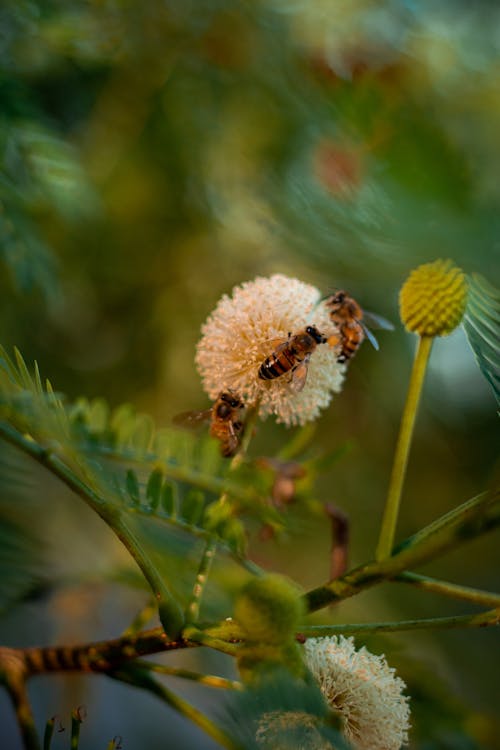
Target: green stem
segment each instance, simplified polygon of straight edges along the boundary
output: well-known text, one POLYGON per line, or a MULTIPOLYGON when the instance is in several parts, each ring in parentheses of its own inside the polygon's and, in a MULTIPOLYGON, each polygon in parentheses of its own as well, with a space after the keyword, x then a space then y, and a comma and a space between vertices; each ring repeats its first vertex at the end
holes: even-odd
POLYGON ((83 720, 78 709, 72 712, 71 723, 71 735, 70 750, 78 750, 79 744, 80 733, 81 725, 83 720))
POLYGON ((311 612, 343 599, 350 597, 369 587, 376 585, 382 581, 392 579, 407 569, 432 560, 445 552, 463 544, 466 540, 474 538, 500 525, 500 492, 492 493, 487 492, 473 498, 434 522, 400 544, 393 555, 380 561, 372 561, 349 572, 345 575, 309 592, 305 596, 307 610, 311 612))
POLYGON ((133 664, 139 667, 157 673, 189 680, 211 687, 236 690, 242 690, 244 686, 240 682, 213 675, 202 674, 179 668, 156 663, 145 660, 136 660, 133 664))
POLYGON ((500 607, 477 614, 431 618, 393 622, 342 624, 319 626, 308 626, 301 629, 301 635, 308 637, 321 637, 337 635, 358 635, 365 636, 380 632, 392 632, 412 630, 434 629, 471 628, 479 627, 494 626, 500 625, 500 607))
POLYGON ((418 588, 447 596, 456 599, 468 601, 482 605, 496 607, 500 606, 500 595, 492 592, 488 592, 469 587, 451 583, 429 577, 406 571, 394 578, 393 581, 397 583, 408 583, 418 588))
POLYGON ((43 750, 50 750, 50 748, 54 732, 55 725, 55 721, 56 717, 52 717, 47 721, 44 734, 43 743, 43 750))
POLYGON ((238 651, 238 646, 234 644, 212 636, 192 626, 187 626, 182 633, 187 642, 194 643, 202 646, 206 646, 232 656, 236 655, 238 651))
POLYGON ((231 461, 230 471, 233 471, 239 467, 247 454, 250 443, 253 437, 254 429, 257 422, 260 403, 260 399, 259 397, 253 405, 254 406, 249 407, 245 422, 245 428, 240 447, 237 453, 231 461))
POLYGON ((217 547, 217 539, 214 535, 208 539, 201 559, 191 597, 186 609, 185 617, 186 623, 195 623, 198 621, 202 596, 210 571, 215 555, 217 547))
POLYGON ((412 436, 424 378, 433 342, 433 337, 421 336, 419 340, 414 361, 405 407, 403 412, 398 440, 395 453, 392 471, 376 555, 378 561, 390 556, 393 547, 401 496, 407 467, 412 436))
POLYGON ((210 625, 202 631, 206 636, 228 642, 233 643, 237 643, 245 639, 245 633, 234 619, 229 617, 219 623, 210 625))
MULTIPOLYGON (((198 621, 200 609, 201 600, 215 555, 217 547, 217 539, 214 534, 208 538, 206 544, 205 549, 198 570, 191 598, 186 608, 185 619, 187 623, 193 624, 198 621)), ((238 451, 231 461, 228 473, 228 476, 241 465, 247 453, 253 434, 254 427, 258 416, 259 400, 248 410, 244 433, 238 451)), ((224 503, 228 501, 230 495, 230 491, 224 490, 219 497, 219 503, 224 503)))
POLYGON ((141 631, 144 627, 157 613, 157 606, 155 601, 149 601, 139 612, 123 633, 122 637, 134 636, 141 631))
POLYGON ((155 695, 205 732, 223 747, 229 750, 243 750, 243 748, 238 744, 209 718, 183 699, 172 692, 152 678, 147 671, 131 666, 111 674, 113 678, 146 690, 155 695))

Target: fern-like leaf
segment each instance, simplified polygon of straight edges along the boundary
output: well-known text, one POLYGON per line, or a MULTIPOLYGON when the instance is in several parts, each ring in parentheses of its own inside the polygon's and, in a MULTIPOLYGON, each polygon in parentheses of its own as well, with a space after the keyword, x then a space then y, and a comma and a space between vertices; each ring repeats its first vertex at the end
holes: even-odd
POLYGON ((31 500, 38 489, 38 484, 29 476, 28 461, 8 446, 0 445, 0 614, 6 612, 14 605, 28 596, 44 583, 43 562, 43 542, 36 527, 29 523, 33 513, 33 504, 31 500))
POLYGON ((180 625, 180 612, 190 599, 200 564, 208 539, 216 540, 217 555, 207 587, 205 617, 221 617, 231 610, 232 596, 256 569, 244 559, 245 534, 241 521, 233 512, 216 529, 211 526, 209 508, 225 496, 228 509, 235 497, 234 510, 249 503, 256 493, 242 482, 227 479, 228 462, 221 457, 217 444, 208 437, 200 439, 187 432, 171 429, 157 431, 151 417, 136 414, 130 407, 122 407, 112 414, 103 400, 90 402, 82 398, 71 408, 46 380, 45 385, 36 366, 33 376, 18 351, 12 360, 4 350, 0 350, 0 430, 2 435, 52 471, 86 501, 89 506, 103 518, 126 546, 138 564, 160 603, 160 617, 168 633, 177 633, 180 625))
POLYGON ((469 295, 467 307, 463 322, 463 327, 480 369, 492 388, 498 403, 500 406, 500 292, 481 276, 474 273, 469 279, 469 295))

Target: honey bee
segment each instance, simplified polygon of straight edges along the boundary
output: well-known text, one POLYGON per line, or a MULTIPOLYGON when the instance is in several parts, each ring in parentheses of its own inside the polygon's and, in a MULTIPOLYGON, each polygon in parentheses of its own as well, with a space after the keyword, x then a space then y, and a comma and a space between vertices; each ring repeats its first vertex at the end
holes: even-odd
POLYGON ((202 411, 189 411, 176 415, 173 420, 176 425, 188 427, 195 427, 205 422, 210 422, 210 435, 219 441, 221 453, 225 457, 233 457, 239 449, 245 426, 246 408, 239 396, 228 390, 221 392, 210 409, 202 411))
POLYGON ((296 392, 300 392, 305 386, 309 361, 318 344, 325 343, 328 339, 314 326, 307 326, 304 330, 294 335, 289 334, 287 340, 278 344, 275 350, 261 364, 258 371, 259 378, 266 380, 272 380, 290 372, 290 382, 292 389, 296 392))
POLYGON ((340 363, 345 363, 355 355, 366 336, 377 351, 380 347, 374 335, 365 324, 365 319, 370 319, 377 327, 393 330, 392 324, 383 318, 374 314, 363 311, 359 304, 350 296, 345 291, 341 290, 328 297, 325 304, 330 310, 330 319, 338 329, 338 333, 328 338, 328 343, 340 349, 336 360, 340 363))

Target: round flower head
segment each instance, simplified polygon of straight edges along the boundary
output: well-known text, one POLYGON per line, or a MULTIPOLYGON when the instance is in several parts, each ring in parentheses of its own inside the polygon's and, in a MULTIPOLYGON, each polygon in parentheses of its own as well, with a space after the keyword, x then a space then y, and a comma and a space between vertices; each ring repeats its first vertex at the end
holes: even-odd
POLYGON ((316 418, 321 410, 329 405, 333 393, 341 389, 345 366, 338 363, 336 351, 327 344, 319 344, 311 354, 305 387, 299 393, 293 388, 291 372, 269 380, 259 378, 259 367, 289 336, 304 331, 306 326, 316 326, 320 333, 329 336, 335 333, 326 307, 320 303, 321 295, 317 288, 277 273, 269 278, 259 277, 234 288, 231 297, 224 295, 202 328, 202 337, 197 346, 196 362, 206 391, 213 401, 223 390, 231 390, 249 404, 258 403, 260 417, 275 414, 278 421, 288 425, 303 424, 316 418))
POLYGON ((400 312, 402 321, 408 330, 423 336, 444 336, 449 334, 459 325, 465 311, 467 292, 467 286, 464 273, 449 260, 439 260, 432 263, 424 264, 413 270, 400 291, 400 312))
POLYGON ((363 647, 357 652, 352 639, 342 636, 308 639, 304 647, 307 666, 317 680, 324 695, 331 706, 340 713, 344 721, 344 735, 356 750, 399 750, 408 740, 409 716, 408 698, 402 695, 405 684, 388 665, 384 657, 371 654, 363 647))

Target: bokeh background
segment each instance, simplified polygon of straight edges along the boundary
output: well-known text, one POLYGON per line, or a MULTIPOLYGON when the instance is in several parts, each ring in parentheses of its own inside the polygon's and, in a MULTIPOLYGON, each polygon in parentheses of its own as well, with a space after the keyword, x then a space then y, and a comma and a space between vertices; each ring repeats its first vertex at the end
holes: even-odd
MULTIPOLYGON (((348 288, 363 305, 398 324, 397 293, 408 272, 419 263, 446 256, 497 284, 500 241, 500 8, 495 1, 423 0, 148 0, 4 0, 0 12, 0 341, 10 351, 15 344, 69 397, 104 397, 113 407, 126 400, 166 425, 178 411, 209 407, 193 363, 201 324, 221 295, 243 280, 280 271, 325 289, 348 288)), ((106 581, 124 554, 107 530, 57 484, 31 467, 28 481, 4 498, 1 509, 8 521, 22 524, 38 555, 41 572, 68 585, 47 589, 2 614, 1 641, 9 645, 65 643, 116 636, 136 611, 145 594, 106 581)), ((498 428, 494 397, 480 373, 461 330, 434 348, 410 464, 399 534, 405 536, 490 485, 497 477, 498 428)), ((397 325, 394 333, 379 332, 380 352, 365 344, 351 365, 344 390, 318 423, 313 442, 320 451, 349 444, 349 450, 317 485, 317 498, 336 503, 350 515, 353 565, 373 556, 415 341, 397 325)), ((498 748, 498 633, 485 630, 398 634, 369 640, 370 649, 386 652, 416 695, 412 747, 420 750, 498 748)), ((84 703, 89 714, 82 731, 82 749, 104 747, 114 734, 123 736, 123 748, 214 748, 214 744, 153 699, 99 677, 34 680, 33 699, 39 726, 56 713, 68 728, 70 708, 84 703)), ((328 578, 329 531, 322 518, 302 520, 296 510, 294 532, 280 542, 252 543, 257 562, 289 574, 308 588, 328 578)), ((322 621, 359 621, 425 617, 474 611, 465 605, 393 584, 366 593, 325 614, 322 621)), ((498 589, 498 539, 491 536, 472 543, 421 571, 485 589, 498 589)), ((272 455, 289 439, 291 432, 268 421, 255 436, 254 455, 272 455)), ((10 708, 3 694, 0 698, 2 748, 19 748, 10 708)), ((230 674, 232 666, 211 656, 186 655, 177 662, 230 674)), ((175 684, 195 704, 216 709, 222 696, 175 684)), ((19 458, 2 446, 2 463, 15 465, 19 458)), ((68 729, 53 742, 56 749, 68 744, 68 729)))

